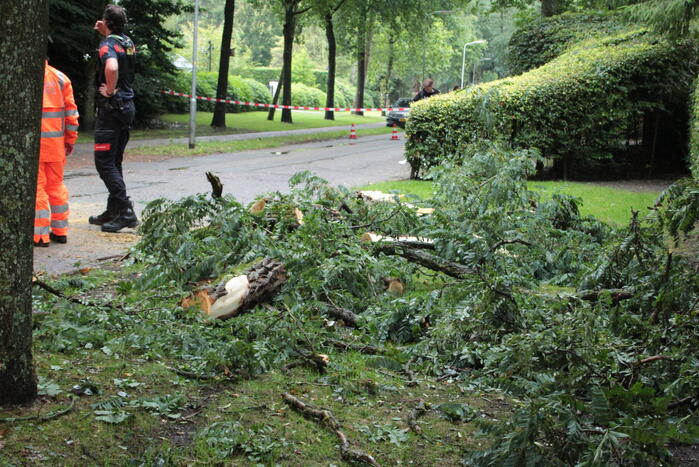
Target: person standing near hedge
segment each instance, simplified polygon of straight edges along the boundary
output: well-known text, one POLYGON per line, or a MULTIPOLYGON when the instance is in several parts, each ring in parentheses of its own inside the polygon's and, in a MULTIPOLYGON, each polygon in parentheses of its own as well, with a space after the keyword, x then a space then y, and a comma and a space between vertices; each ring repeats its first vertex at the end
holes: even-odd
POLYGON ((433 80, 428 78, 424 80, 422 88, 416 95, 412 100, 414 102, 431 97, 441 92, 437 89, 433 87, 433 83, 434 84, 433 80))
POLYGON ((130 137, 130 128, 135 119, 134 92, 132 87, 135 70, 135 47, 131 39, 123 33, 128 19, 125 11, 121 6, 109 5, 104 10, 102 19, 96 22, 94 27, 104 38, 99 45, 99 61, 97 98, 98 110, 96 123, 94 155, 96 168, 109 193, 106 210, 100 215, 89 217, 89 224, 101 225, 101 230, 107 232, 117 232, 126 227, 137 227, 138 220, 133 210, 133 206, 127 194, 122 169, 123 154, 130 137))

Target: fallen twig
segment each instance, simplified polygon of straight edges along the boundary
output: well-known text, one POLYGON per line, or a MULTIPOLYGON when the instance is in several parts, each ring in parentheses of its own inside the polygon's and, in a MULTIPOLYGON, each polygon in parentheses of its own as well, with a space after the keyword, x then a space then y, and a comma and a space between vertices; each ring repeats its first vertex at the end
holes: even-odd
POLYGON ((633 364, 636 365, 641 365, 657 361, 664 360, 672 360, 670 357, 662 355, 655 355, 638 361, 633 364))
POLYGON ((374 466, 379 466, 376 460, 370 455, 360 451, 352 450, 349 445, 349 442, 345 434, 341 431, 341 427, 338 420, 329 410, 323 409, 318 409, 302 401, 287 392, 281 395, 285 402, 293 408, 305 416, 313 419, 325 425, 333 431, 340 441, 340 447, 342 458, 350 462, 359 462, 374 466))
POLYGON ((217 378, 217 376, 200 374, 172 367, 166 366, 167 369, 178 375, 186 378, 191 379, 202 381, 207 381, 212 380, 217 378))
POLYGON ((406 421, 411 430, 418 435, 422 435, 422 431, 421 427, 417 423, 417 419, 421 416, 425 414, 429 410, 425 402, 421 400, 409 413, 406 421))
POLYGON ((442 272, 452 277, 459 278, 463 278, 468 275, 475 274, 476 270, 455 262, 447 260, 413 247, 410 247, 399 242, 378 244, 375 251, 390 255, 395 255, 400 256, 410 261, 436 271, 442 272))
POLYGON ((112 309, 116 308, 113 305, 106 303, 97 304, 88 300, 82 300, 72 297, 68 297, 62 292, 42 281, 38 277, 34 276, 33 279, 33 285, 36 285, 48 292, 60 298, 72 303, 80 305, 85 306, 96 308, 101 307, 106 307, 112 309))
POLYGON ((75 402, 75 398, 71 398, 69 406, 63 409, 52 412, 45 415, 37 415, 21 417, 12 417, 0 418, 0 422, 8 423, 33 420, 32 421, 44 422, 55 419, 70 412, 74 408, 75 402))
POLYGON ((359 316, 353 312, 349 310, 335 306, 328 306, 325 311, 329 315, 336 319, 341 320, 348 326, 356 328, 358 327, 359 316))

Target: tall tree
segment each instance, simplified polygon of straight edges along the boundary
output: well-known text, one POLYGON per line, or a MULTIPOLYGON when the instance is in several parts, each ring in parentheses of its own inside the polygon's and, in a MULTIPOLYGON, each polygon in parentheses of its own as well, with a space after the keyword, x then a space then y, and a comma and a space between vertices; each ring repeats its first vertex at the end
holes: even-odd
MULTIPOLYGON (((233 30, 233 26, 235 7, 235 0, 226 0, 224 12, 224 26, 222 35, 220 57, 216 98, 221 99, 225 99, 227 94, 228 84, 229 64, 231 53, 231 39, 233 30)), ((211 126, 215 127, 226 128, 226 104, 223 102, 216 102, 213 115, 211 126)))
MULTIPOLYGON (((282 104, 286 106, 291 106, 292 96, 291 82, 292 80, 292 63, 293 43, 296 33, 297 17, 310 9, 310 6, 301 7, 303 0, 281 0, 284 18, 283 33, 284 42, 283 49, 283 55, 282 78, 281 83, 283 95, 282 100, 282 104)), ((291 110, 286 108, 282 110, 281 121, 287 123, 293 123, 291 110)))
MULTIPOLYGON (((337 43, 334 28, 334 16, 341 7, 345 4, 346 0, 319 0, 317 6, 316 10, 323 22, 325 30, 328 47, 328 69, 326 91, 326 108, 335 108, 334 100, 335 94, 336 69, 337 51, 337 43)), ((324 118, 328 120, 334 120, 334 111, 326 109, 324 118)))
POLYGON ((0 63, 0 95, 6 110, 0 114, 0 147, 2 151, 0 169, 0 234, 3 240, 3 253, 0 257, 0 404, 25 402, 35 398, 37 390, 32 354, 32 287, 33 257, 32 234, 40 136, 40 124, 43 90, 43 75, 48 27, 48 13, 46 0, 3 0, 4 30, 0 38, 0 46, 4 56, 0 63))

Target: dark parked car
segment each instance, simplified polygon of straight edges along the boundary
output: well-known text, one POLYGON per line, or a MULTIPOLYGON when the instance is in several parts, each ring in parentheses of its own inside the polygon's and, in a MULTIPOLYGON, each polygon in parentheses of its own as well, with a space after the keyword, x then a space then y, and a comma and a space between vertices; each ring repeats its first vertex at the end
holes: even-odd
POLYGON ((407 110, 396 111, 396 110, 388 112, 387 117, 387 121, 386 125, 390 127, 395 124, 400 127, 403 128, 409 115, 410 110, 406 108, 411 107, 410 106, 412 100, 409 98, 399 98, 392 106, 392 108, 405 108, 407 110))

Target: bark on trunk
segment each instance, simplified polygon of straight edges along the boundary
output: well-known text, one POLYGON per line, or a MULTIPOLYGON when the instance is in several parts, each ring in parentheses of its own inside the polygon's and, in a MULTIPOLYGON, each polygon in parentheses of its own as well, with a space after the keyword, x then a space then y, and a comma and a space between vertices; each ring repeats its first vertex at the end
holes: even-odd
MULTIPOLYGON (((283 28, 284 45, 283 48, 283 68, 282 73, 283 93, 282 104, 290 107, 292 98, 291 91, 293 41, 295 33, 295 28, 296 14, 294 9, 298 1, 285 1, 285 20, 283 28)), ((287 123, 293 123, 291 109, 282 109, 281 121, 287 123)))
MULTIPOLYGON (((231 39, 233 28, 235 5, 235 0, 226 0, 224 11, 224 25, 221 43, 220 59, 216 97, 219 99, 225 99, 227 94, 229 66, 230 60, 231 39)), ((216 102, 213 115, 211 126, 222 128, 226 128, 226 104, 223 102, 216 102)))
MULTIPOLYGON (((357 37, 356 51, 357 67, 357 85, 354 105, 357 108, 363 108, 364 104, 364 96, 366 73, 366 50, 367 28, 366 23, 368 14, 365 9, 360 20, 359 31, 357 37)), ((363 116, 363 111, 356 111, 352 113, 359 116, 363 116)))
POLYGON ((0 167, 0 235, 3 240, 3 253, 0 257, 0 404, 27 402, 35 397, 37 389, 32 357, 32 285, 33 253, 32 238, 37 175, 43 86, 43 73, 45 60, 48 10, 46 0, 4 0, 5 31, 0 38, 0 48, 3 52, 3 58, 0 62, 0 95, 6 108, 0 115, 0 145, 3 162, 0 167))
MULTIPOLYGON (((336 62, 336 41, 334 33, 333 18, 332 14, 328 13, 325 17, 325 22, 326 36, 328 44, 328 67, 326 101, 326 108, 335 108, 334 100, 335 86, 336 62)), ((331 110, 326 110, 325 115, 325 120, 334 120, 334 112, 331 110)))

